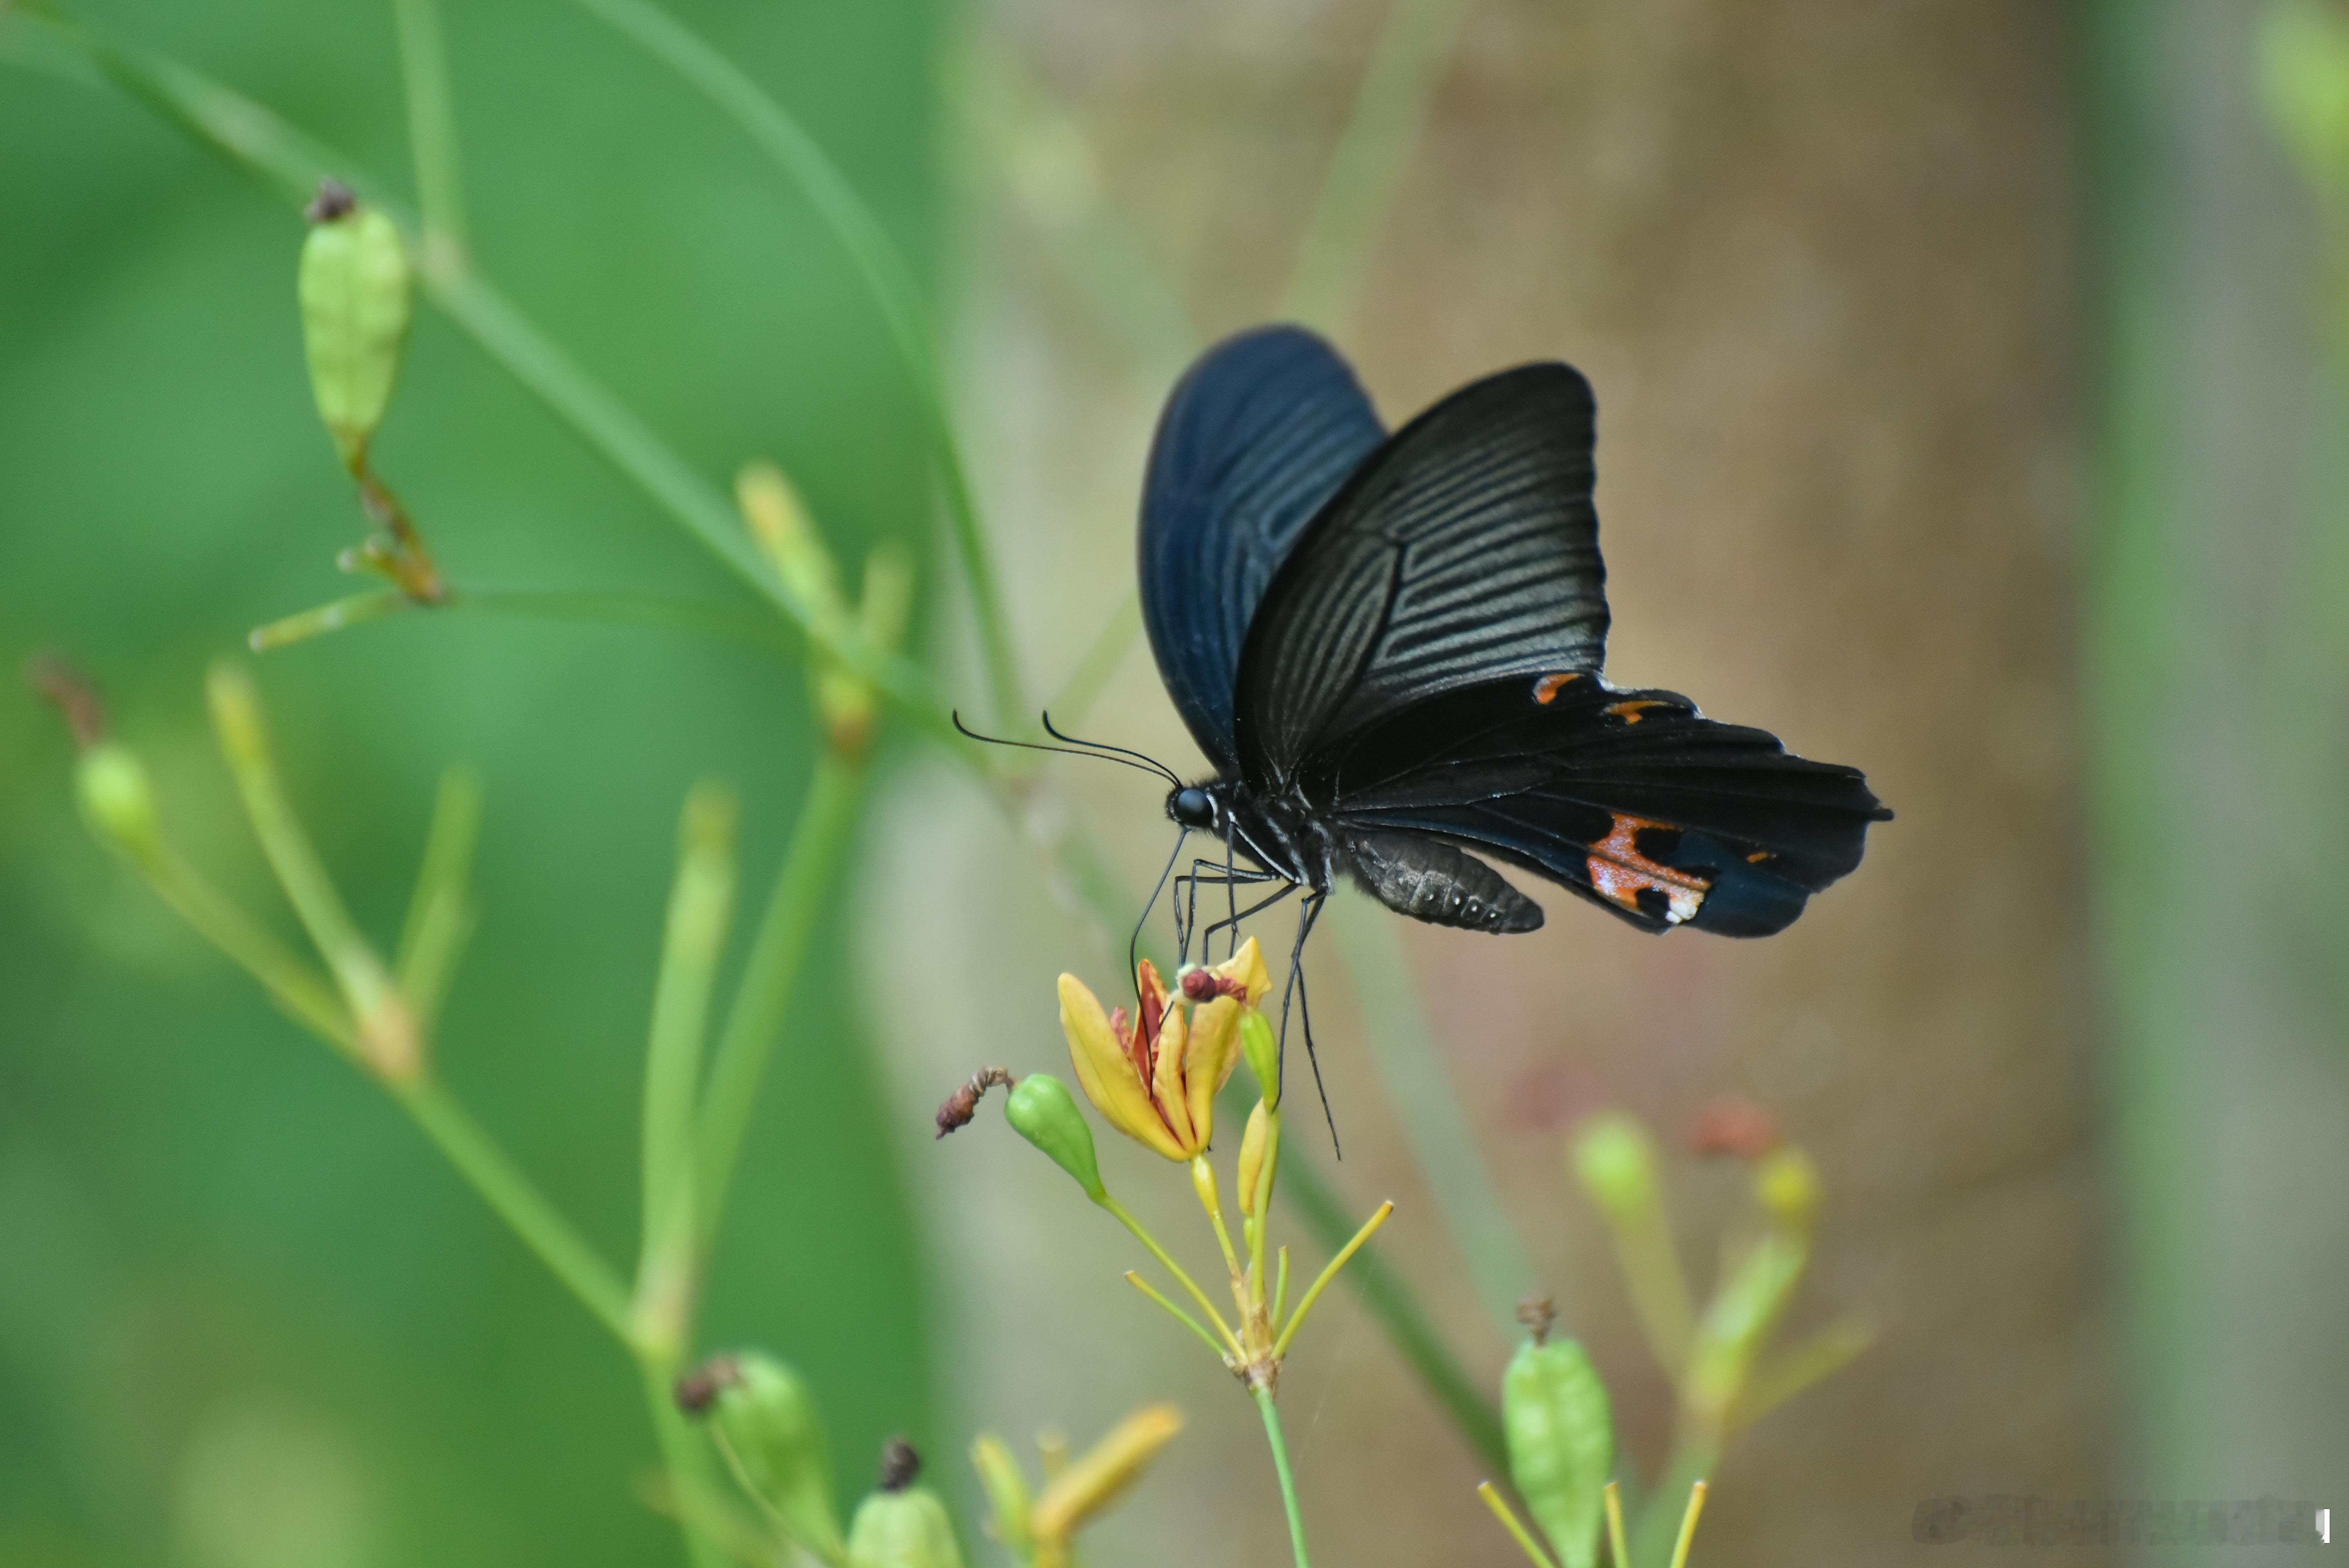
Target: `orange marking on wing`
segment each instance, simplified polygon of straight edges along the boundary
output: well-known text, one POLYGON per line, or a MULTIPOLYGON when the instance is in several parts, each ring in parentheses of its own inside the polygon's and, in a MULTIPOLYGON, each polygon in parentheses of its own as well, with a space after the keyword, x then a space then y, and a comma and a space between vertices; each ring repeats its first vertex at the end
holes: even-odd
POLYGON ((1536 681, 1533 696, 1537 704, 1547 706, 1566 685, 1582 677, 1579 672, 1546 675, 1536 681))
POLYGON ((1589 845, 1588 866, 1594 892, 1629 910, 1639 913, 1638 893, 1651 887, 1663 892, 1667 901, 1667 923, 1678 925, 1695 915, 1712 885, 1711 881, 1662 865, 1641 855, 1636 846, 1636 835, 1641 829, 1664 828, 1667 824, 1618 813, 1609 836, 1589 845))
POLYGON ((1774 852, 1766 851, 1758 851, 1749 854, 1745 858, 1748 863, 1758 864, 1774 858, 1774 852))
POLYGON ((1669 706, 1658 699, 1632 699, 1609 706, 1605 711, 1608 715, 1622 718, 1628 725, 1639 722, 1645 709, 1669 706))

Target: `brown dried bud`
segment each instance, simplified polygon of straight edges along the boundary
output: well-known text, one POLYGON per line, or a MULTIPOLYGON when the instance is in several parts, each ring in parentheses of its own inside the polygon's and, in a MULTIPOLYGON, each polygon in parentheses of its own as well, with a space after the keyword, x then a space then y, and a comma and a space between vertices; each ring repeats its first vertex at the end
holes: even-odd
POLYGON ((978 1106, 986 1090, 991 1087, 1011 1087, 1015 1081, 1008 1069, 999 1067, 982 1068, 944 1101, 936 1115, 936 1137, 941 1139, 967 1125, 973 1119, 978 1106))
POLYGON ((888 1438, 883 1445, 878 1486, 885 1492, 899 1492, 911 1486, 919 1476, 922 1462, 919 1453, 903 1435, 899 1434, 888 1438))
POLYGON ((1552 1297, 1536 1295, 1527 1296, 1519 1303, 1516 1314, 1517 1321, 1529 1331, 1536 1346, 1544 1345, 1558 1315, 1552 1297))
POLYGON ((706 1412, 722 1389, 740 1380, 739 1368, 732 1356, 718 1356, 681 1376, 675 1384, 674 1396, 678 1408, 688 1415, 699 1416, 706 1412))
POLYGON ((1725 1097, 1709 1103, 1700 1113, 1689 1136, 1692 1150, 1702 1157, 1730 1156, 1748 1162, 1762 1160, 1776 1149, 1783 1138, 1772 1114, 1753 1101, 1725 1097))
POLYGON ((317 193, 303 211, 305 220, 314 224, 332 222, 349 215, 357 206, 357 195, 350 187, 338 181, 328 179, 322 181, 317 193))

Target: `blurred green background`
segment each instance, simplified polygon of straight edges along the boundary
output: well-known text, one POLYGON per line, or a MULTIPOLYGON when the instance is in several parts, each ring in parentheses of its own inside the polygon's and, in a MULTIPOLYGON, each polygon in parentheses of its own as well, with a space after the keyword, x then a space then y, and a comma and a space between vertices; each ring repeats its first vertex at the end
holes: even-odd
MULTIPOLYGON (((78 829, 65 789, 69 747, 52 713, 0 700, 0 1560, 12 1563, 643 1563, 675 1552, 675 1532, 630 1493, 654 1460, 635 1371, 378 1094, 289 1026, 78 829)), ((287 928, 204 723, 202 673, 253 624, 352 590, 331 562, 362 531, 349 486, 311 409, 291 288, 301 220, 267 189, 111 93, 12 69, 0 101, 0 663, 56 647, 85 665, 159 779, 170 825, 196 861, 287 928)), ((481 929, 453 995, 438 1056, 453 1087, 610 1256, 633 1255, 637 1081, 679 800, 698 776, 729 777, 743 797, 744 903, 763 900, 812 761, 803 678, 786 659, 658 631, 448 617, 394 622, 266 658, 258 671, 298 803, 364 923, 384 942, 396 932, 440 767, 463 760, 485 780, 481 929)), ((558 5, 452 8, 449 22, 476 247, 548 328, 715 477, 756 453, 786 464, 853 561, 871 539, 921 536, 926 521, 916 426, 877 318, 837 249, 725 124, 580 12, 558 5)), ((923 1271, 833 923, 819 942, 750 1148, 708 1305, 710 1337, 789 1346, 827 1402, 852 1476, 890 1430, 929 1431, 923 1271)), ((454 577, 473 586, 620 587, 748 603, 750 599, 434 313, 420 309, 398 401, 376 453, 454 577)), ((935 252, 933 15, 923 5, 699 7, 694 20, 790 98, 916 256, 935 252)), ((357 1, 228 8, 109 4, 89 19, 233 83, 403 185, 409 160, 390 12, 357 1)))
MULTIPOLYGON (((1781 1413, 1717 1477, 1701 1562, 1909 1562, 1909 1509, 1929 1495, 2333 1499, 2349 1469, 2348 1274, 2348 657, 2342 345, 2349 340, 2349 18, 2329 0, 1557 5, 1554 0, 1007 0, 986 7, 678 0, 673 9, 802 118, 926 276, 1030 676, 1045 692, 1080 667, 1129 583, 1135 479, 1166 382, 1200 341, 1299 312, 1343 343, 1391 422, 1496 366, 1559 354, 1597 382, 1618 678, 1670 686, 1868 773, 1899 812, 1860 873, 1770 944, 1646 943, 1565 903, 1522 944, 1412 929, 1402 946, 1532 1268, 1608 1373, 1633 1458, 1660 1459, 1670 1407, 1557 1158, 1563 1127, 1618 1103, 1671 1130, 1721 1092, 1763 1100, 1818 1158, 1831 1194, 1801 1324, 1859 1310, 1883 1331, 1866 1360, 1781 1413)), ((279 1565, 674 1560, 675 1536, 630 1491, 655 1461, 632 1370, 378 1095, 282 1020, 79 829, 63 727, 28 696, 0 707, 0 1563, 279 1565)), ((1195 1423, 1099 1546, 1133 1568, 1281 1561, 1278 1505, 1229 1379, 1133 1305, 1125 1246, 1009 1139, 926 1143, 927 1109, 980 1061, 1053 1066, 1052 972, 1111 985, 1118 950, 1036 865, 1075 821, 1141 896, 1164 850, 1150 787, 1058 765, 1012 822, 913 742, 888 748, 846 888, 807 973, 719 1249, 704 1339, 776 1346, 817 1384, 853 1484, 885 1432, 909 1430, 953 1473, 975 1428, 1091 1433, 1143 1399, 1178 1398, 1195 1423)), ((258 908, 274 900, 202 725, 202 671, 254 624, 347 591, 330 563, 359 521, 308 401, 291 294, 299 222, 279 199, 111 92, 13 67, 0 77, 0 663, 60 648, 97 677, 191 854, 258 908)), ((297 799, 369 928, 396 926, 441 764, 470 761, 488 786, 479 934, 439 1048, 451 1084, 612 1256, 633 1250, 636 1085, 679 798, 710 773, 742 790, 745 903, 761 898, 812 764, 803 678, 788 659, 663 632, 450 615, 400 617, 259 661, 297 799)), ((978 690, 930 509, 917 415, 876 313, 834 242, 733 128, 571 5, 510 0, 448 9, 473 246, 488 274, 716 484, 754 455, 787 469, 846 559, 889 537, 922 553, 931 657, 959 695, 978 690)), ((758 606, 434 312, 422 309, 378 460, 464 586, 630 589, 758 606)), ((1329 1561, 1512 1562, 1465 1491, 1480 1471, 1361 1313, 1333 1298, 1324 1344, 1285 1377, 1307 1512, 1329 1561)), ((391 16, 377 0, 207 7, 91 0, 89 19, 233 83, 404 189, 408 160, 391 16)), ((1381 1243, 1480 1377, 1508 1347, 1466 1282, 1327 945, 1315 953, 1349 1203, 1402 1202, 1381 1243)), ((1090 729, 1194 766, 1144 655, 1126 644, 1090 729)), ((1734 1208, 1725 1177, 1679 1172, 1694 1235, 1734 1208)))

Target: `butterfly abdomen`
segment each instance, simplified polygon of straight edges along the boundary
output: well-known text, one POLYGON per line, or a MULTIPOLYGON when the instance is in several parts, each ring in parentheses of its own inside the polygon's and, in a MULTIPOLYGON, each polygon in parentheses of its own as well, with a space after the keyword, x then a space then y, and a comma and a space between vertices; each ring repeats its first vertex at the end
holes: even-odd
POLYGON ((1541 908, 1478 859, 1438 840, 1400 833, 1351 833, 1344 840, 1347 860, 1360 884, 1391 909, 1428 923, 1512 934, 1538 929, 1545 920, 1541 908))

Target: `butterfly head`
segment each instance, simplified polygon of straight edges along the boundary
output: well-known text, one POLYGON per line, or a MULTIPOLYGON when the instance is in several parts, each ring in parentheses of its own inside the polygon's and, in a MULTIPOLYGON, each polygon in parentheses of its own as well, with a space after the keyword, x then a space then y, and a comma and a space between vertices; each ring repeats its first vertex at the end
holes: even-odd
POLYGON ((1166 813, 1173 821, 1190 829, 1211 830, 1216 825, 1217 811, 1215 800, 1207 789, 1195 786, 1185 786, 1171 791, 1166 801, 1166 813))

